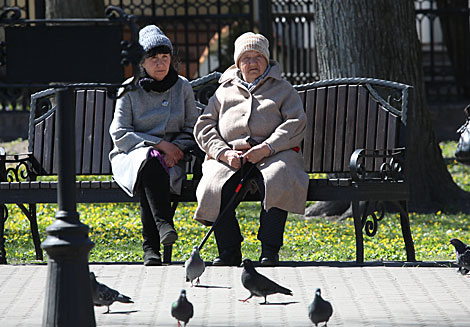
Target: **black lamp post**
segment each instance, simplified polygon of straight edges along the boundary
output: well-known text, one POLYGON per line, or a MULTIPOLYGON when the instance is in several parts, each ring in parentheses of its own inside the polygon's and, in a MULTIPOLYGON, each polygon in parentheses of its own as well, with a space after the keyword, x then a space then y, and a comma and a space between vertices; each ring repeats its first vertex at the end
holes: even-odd
POLYGON ((58 209, 56 213, 56 219, 46 230, 48 236, 42 244, 42 248, 48 253, 48 277, 47 281, 45 310, 43 316, 43 326, 95 326, 95 319, 91 291, 91 287, 86 287, 90 282, 89 278, 88 259, 89 253, 94 244, 88 237, 89 227, 79 222, 79 215, 76 210, 75 177, 75 139, 74 135, 75 121, 75 111, 71 110, 74 104, 74 88, 66 87, 57 91, 56 99, 57 103, 56 139, 58 146, 58 184, 57 193, 58 209))
POLYGON ((138 67, 143 51, 137 41, 137 28, 134 17, 126 15, 119 7, 108 7, 106 11, 107 19, 88 19, 25 20, 20 18, 21 14, 17 8, 7 8, 0 16, 0 26, 5 26, 5 43, 0 45, 0 64, 6 65, 7 80, 0 87, 52 87, 56 89, 57 114, 56 127, 56 140, 58 155, 58 176, 57 197, 58 209, 55 216, 56 220, 46 229, 47 237, 41 246, 48 253, 48 270, 45 307, 43 317, 43 326, 96 326, 89 276, 88 255, 94 244, 88 236, 88 227, 80 222, 76 207, 75 164, 75 124, 74 89, 79 88, 106 88, 114 91, 107 94, 115 94, 116 88, 123 87, 125 91, 133 88, 139 71, 138 67), (123 65, 133 64, 134 79, 125 85, 120 84, 124 77, 123 65), (123 41, 124 26, 131 32, 131 40, 123 41))

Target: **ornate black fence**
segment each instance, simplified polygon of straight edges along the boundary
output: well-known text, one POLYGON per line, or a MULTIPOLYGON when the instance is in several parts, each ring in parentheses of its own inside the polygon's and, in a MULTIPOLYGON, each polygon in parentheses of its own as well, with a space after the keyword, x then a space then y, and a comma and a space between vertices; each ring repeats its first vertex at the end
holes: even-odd
MULTIPOLYGON (((234 0, 104 0, 105 4, 121 7, 129 14, 137 15, 140 26, 153 23, 161 27, 173 42, 180 62, 178 70, 190 80, 214 71, 222 71, 232 63, 233 41, 238 35, 255 27, 267 32, 271 42, 272 56, 281 63, 285 78, 296 84, 318 80, 318 70, 315 49, 312 0, 274 0, 268 1, 234 0)), ((415 0, 416 12, 416 25, 423 51, 423 66, 429 99, 447 100, 468 96, 468 86, 470 78, 468 52, 464 53, 465 33, 461 33, 462 28, 469 33, 470 0, 415 0)), ((0 11, 7 6, 16 6, 21 9, 24 18, 44 18, 44 0, 0 0, 0 11)), ((0 91, 0 111, 17 111, 27 107, 29 100, 29 93, 23 96, 21 90, 0 91)))
POLYGON ((253 7, 253 0, 197 0, 192 1, 162 0, 133 1, 127 0, 105 0, 105 5, 113 5, 123 8, 129 14, 138 16, 138 24, 142 26, 149 24, 157 24, 173 42, 180 60, 180 64, 178 68, 179 73, 190 79, 196 78, 217 70, 222 70, 228 67, 233 60, 233 43, 236 37, 246 31, 252 30, 254 26, 253 7))
MULTIPOLYGON (((422 45, 423 57, 423 66, 428 97, 432 100, 446 100, 470 97, 470 62, 468 54, 470 51, 470 30, 469 26, 470 8, 470 1, 466 0, 415 0, 417 33, 422 45), (466 44, 469 52, 465 51, 466 44)), ((272 0, 270 8, 273 25, 272 33, 274 42, 273 55, 281 64, 286 79, 296 84, 314 81, 318 79, 318 69, 315 54, 315 49, 312 0, 272 0)))

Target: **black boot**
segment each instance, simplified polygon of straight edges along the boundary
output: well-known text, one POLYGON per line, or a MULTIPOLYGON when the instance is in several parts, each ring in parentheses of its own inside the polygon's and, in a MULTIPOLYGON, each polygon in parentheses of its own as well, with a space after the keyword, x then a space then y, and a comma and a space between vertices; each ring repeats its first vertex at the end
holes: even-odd
POLYGON ((161 266, 162 264, 161 256, 159 251, 156 251, 150 248, 148 248, 144 250, 143 258, 145 267, 146 266, 161 266))
POLYGON ((158 231, 159 237, 159 241, 164 245, 169 245, 175 243, 178 237, 173 225, 173 217, 171 207, 170 187, 169 176, 163 168, 159 161, 155 158, 150 158, 144 165, 140 173, 139 186, 140 190, 141 202, 144 203, 150 216, 151 216, 158 231))
POLYGON ((260 259, 260 265, 263 266, 275 266, 279 265, 279 255, 278 253, 280 249, 281 248, 277 246, 273 246, 266 244, 262 243, 262 251, 259 261, 260 259))
POLYGON ((160 238, 160 242, 164 245, 170 245, 174 243, 175 243, 178 238, 178 236, 173 226, 173 225, 166 221, 162 222, 157 222, 157 226, 159 233, 160 238))
POLYGON ((239 246, 234 246, 222 250, 219 255, 213 262, 212 264, 215 266, 240 266, 241 264, 242 258, 241 247, 239 246))
POLYGON ((158 266, 162 265, 162 262, 160 252, 160 243, 159 234, 153 219, 147 207, 143 206, 141 208, 141 218, 143 226, 142 230, 143 242, 142 246, 144 251, 143 258, 145 266, 158 266))

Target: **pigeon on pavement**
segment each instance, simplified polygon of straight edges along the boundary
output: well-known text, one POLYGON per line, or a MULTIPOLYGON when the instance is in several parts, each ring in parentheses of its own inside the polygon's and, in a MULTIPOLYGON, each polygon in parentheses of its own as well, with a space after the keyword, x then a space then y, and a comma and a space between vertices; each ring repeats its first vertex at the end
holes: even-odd
POLYGON ((97 282, 94 272, 89 273, 92 290, 92 294, 93 302, 95 306, 107 306, 107 311, 104 313, 109 313, 110 309, 110 305, 117 301, 124 303, 133 303, 130 297, 126 296, 111 288, 104 284, 97 282))
POLYGON ((182 327, 180 321, 184 322, 184 326, 187 326, 186 325, 193 316, 194 311, 192 303, 189 302, 186 297, 186 291, 183 289, 180 294, 179 298, 174 302, 172 304, 171 311, 171 315, 178 320, 178 327, 182 327))
POLYGON ((191 286, 193 286, 193 280, 197 279, 196 280, 196 285, 199 285, 200 281, 199 278, 203 273, 205 269, 205 264, 203 260, 201 258, 199 254, 199 249, 197 245, 195 245, 189 259, 185 262, 186 278, 186 282, 191 282, 191 286))
POLYGON ((267 304, 267 296, 272 294, 281 293, 287 295, 293 295, 291 290, 288 289, 279 285, 265 276, 257 272, 254 267, 253 262, 249 259, 245 259, 242 264, 243 268, 241 279, 243 286, 250 292, 250 296, 245 299, 239 301, 246 302, 254 296, 264 297, 265 302, 261 304, 267 304))
POLYGON ((327 323, 333 312, 333 309, 331 303, 325 300, 321 296, 321 291, 318 287, 316 290, 314 299, 308 308, 308 314, 311 321, 317 326, 319 322, 325 322, 325 326, 327 326, 327 323))
POLYGON ((470 246, 467 245, 458 239, 454 238, 450 240, 450 244, 451 244, 455 247, 456 253, 456 259, 458 266, 459 266, 458 271, 463 275, 467 274, 470 270, 470 246))

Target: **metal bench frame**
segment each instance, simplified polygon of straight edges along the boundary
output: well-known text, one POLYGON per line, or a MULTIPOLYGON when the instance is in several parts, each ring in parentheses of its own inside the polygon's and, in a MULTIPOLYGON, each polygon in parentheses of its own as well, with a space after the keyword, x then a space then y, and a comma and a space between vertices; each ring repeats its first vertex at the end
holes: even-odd
MULTIPOLYGON (((356 261, 361 264, 364 260, 363 229, 368 236, 375 236, 380 221, 384 216, 384 202, 391 202, 399 212, 402 231, 408 261, 415 261, 415 252, 410 227, 407 206, 409 192, 403 169, 405 146, 406 116, 410 86, 393 82, 367 78, 341 78, 294 86, 302 99, 308 120, 306 133, 302 148, 306 172, 311 174, 307 201, 348 201, 352 202, 356 240, 356 261), (316 173, 326 177, 316 178, 316 173)), ((54 90, 47 90, 32 95, 27 154, 10 155, 0 152, 0 263, 6 263, 3 230, 8 214, 7 204, 16 203, 29 220, 37 259, 43 260, 36 217, 36 203, 55 203, 57 199, 57 182, 37 181, 38 177, 57 175, 54 143, 55 109, 53 102, 54 90)), ((114 101, 106 96, 106 90, 88 89, 76 91, 76 175, 111 176, 111 169, 108 157, 112 144, 108 131, 114 108, 114 101)), ((77 181, 77 203, 138 202, 138 197, 128 197, 110 177, 108 180, 77 181)), ((179 202, 196 202, 195 192, 201 173, 201 158, 196 157, 187 166, 187 173, 193 175, 192 179, 185 181, 181 196, 172 196, 174 211, 179 202)), ((192 82, 198 105, 201 110, 215 89, 220 73, 213 73, 192 82)), ((164 262, 171 263, 171 245, 164 248, 164 262)), ((243 201, 260 201, 259 194, 248 193, 243 201)))

